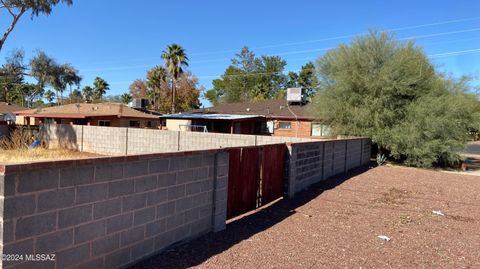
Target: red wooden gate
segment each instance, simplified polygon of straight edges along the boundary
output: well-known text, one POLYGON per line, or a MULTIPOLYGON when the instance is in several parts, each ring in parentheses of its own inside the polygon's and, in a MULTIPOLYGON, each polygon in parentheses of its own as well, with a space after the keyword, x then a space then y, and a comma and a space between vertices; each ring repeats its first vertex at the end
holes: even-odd
POLYGON ((230 154, 229 167, 228 194, 227 211, 227 218, 231 218, 246 213, 283 196, 284 176, 285 144, 278 144, 276 145, 269 145, 253 147, 235 148, 228 149, 230 154))

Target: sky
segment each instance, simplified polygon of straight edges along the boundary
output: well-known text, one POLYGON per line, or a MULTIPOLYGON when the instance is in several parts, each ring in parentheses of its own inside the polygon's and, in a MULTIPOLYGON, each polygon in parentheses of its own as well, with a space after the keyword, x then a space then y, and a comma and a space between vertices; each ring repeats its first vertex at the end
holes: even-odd
MULTIPOLYGON (((454 76, 469 75, 476 77, 473 84, 480 86, 480 1, 450 0, 344 1, 309 1, 305 0, 289 1, 274 0, 210 1, 165 1, 145 0, 133 1, 119 0, 115 1, 73 0, 73 6, 57 6, 50 16, 34 17, 24 16, 9 37, 0 54, 0 64, 11 49, 24 49, 27 59, 31 58, 37 50, 42 50, 61 63, 70 63, 78 69, 83 78, 82 86, 91 85, 96 75, 104 78, 110 85, 111 90, 106 95, 115 95, 127 92, 132 81, 145 78, 147 69, 163 63, 160 56, 167 45, 176 42, 185 48, 190 61, 188 69, 199 78, 200 83, 206 90, 210 89, 212 80, 220 77, 234 56, 243 46, 247 46, 258 55, 279 55, 287 61, 286 72, 300 70, 301 66, 309 61, 313 61, 330 49, 372 29, 389 30, 402 40, 415 40, 417 45, 422 46, 440 72, 450 73, 454 76)), ((0 25, 2 33, 10 23, 9 14, 0 13, 0 25)), ((208 101, 202 99, 202 105, 209 106, 208 101)))

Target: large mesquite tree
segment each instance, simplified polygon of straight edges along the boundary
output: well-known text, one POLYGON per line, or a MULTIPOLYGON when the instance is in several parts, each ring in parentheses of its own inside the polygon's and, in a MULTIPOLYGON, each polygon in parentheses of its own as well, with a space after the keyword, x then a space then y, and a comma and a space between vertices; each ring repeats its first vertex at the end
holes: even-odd
POLYGON ((320 88, 313 101, 312 112, 320 119, 330 124, 336 134, 368 136, 376 143, 380 152, 387 154, 392 158, 415 166, 449 165, 455 163, 459 158, 457 153, 465 144, 468 138, 468 129, 478 127, 479 102, 468 91, 468 84, 459 82, 437 73, 423 50, 412 42, 399 42, 391 34, 372 32, 354 40, 349 45, 341 45, 322 56, 317 61, 320 88))

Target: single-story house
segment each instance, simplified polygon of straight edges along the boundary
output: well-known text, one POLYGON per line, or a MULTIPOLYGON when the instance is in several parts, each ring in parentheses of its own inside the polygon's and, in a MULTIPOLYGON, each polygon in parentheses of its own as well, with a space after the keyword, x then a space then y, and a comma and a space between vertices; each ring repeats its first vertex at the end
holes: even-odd
POLYGON ((230 133, 233 134, 266 134, 266 122, 264 116, 252 115, 229 114, 213 113, 180 113, 176 114, 165 115, 161 117, 165 122, 167 130, 192 131, 203 132, 230 133))
POLYGON ((24 110, 25 108, 21 106, 9 103, 4 102, 0 102, 0 124, 8 124, 13 123, 16 121, 15 112, 18 111, 24 110))
POLYGON ((16 124, 27 125, 38 125, 42 123, 72 124, 79 125, 106 126, 123 127, 157 128, 161 125, 159 115, 149 114, 139 110, 134 109, 120 103, 77 103, 72 104, 18 111, 16 112, 17 118, 16 124))
POLYGON ((267 100, 255 102, 245 102, 221 104, 213 107, 199 109, 191 111, 186 114, 177 114, 161 116, 166 119, 167 129, 169 125, 175 127, 175 122, 179 124, 179 120, 185 120, 180 124, 187 125, 198 125, 205 126, 208 132, 234 133, 267 135, 297 137, 312 137, 329 136, 329 131, 328 127, 321 123, 316 121, 314 117, 309 114, 308 108, 310 104, 294 103, 289 103, 285 100, 267 100))

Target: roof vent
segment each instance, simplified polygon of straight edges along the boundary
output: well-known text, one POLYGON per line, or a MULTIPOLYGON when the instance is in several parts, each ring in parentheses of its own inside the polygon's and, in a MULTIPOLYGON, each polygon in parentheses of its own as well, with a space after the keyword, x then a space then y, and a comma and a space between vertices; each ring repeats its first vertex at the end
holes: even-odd
POLYGON ((250 108, 246 108, 246 111, 249 112, 250 112, 250 108))

